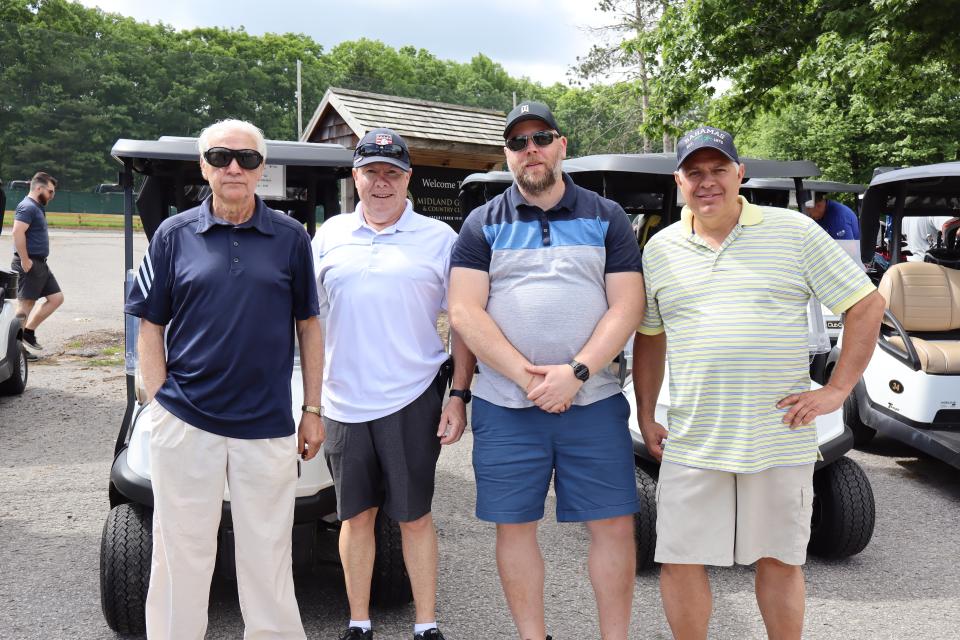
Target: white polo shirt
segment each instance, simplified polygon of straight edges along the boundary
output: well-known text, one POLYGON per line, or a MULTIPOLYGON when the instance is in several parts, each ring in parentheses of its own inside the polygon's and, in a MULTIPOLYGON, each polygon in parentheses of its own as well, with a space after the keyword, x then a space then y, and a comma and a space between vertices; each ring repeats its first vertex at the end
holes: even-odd
POLYGON ((427 390, 447 356, 435 326, 439 312, 447 307, 451 249, 458 236, 447 224, 416 213, 408 199, 404 213, 395 224, 378 232, 365 223, 360 203, 354 213, 337 215, 323 223, 312 242, 321 317, 324 321, 325 355, 322 402, 325 415, 340 422, 358 423, 390 415, 409 404, 427 390))

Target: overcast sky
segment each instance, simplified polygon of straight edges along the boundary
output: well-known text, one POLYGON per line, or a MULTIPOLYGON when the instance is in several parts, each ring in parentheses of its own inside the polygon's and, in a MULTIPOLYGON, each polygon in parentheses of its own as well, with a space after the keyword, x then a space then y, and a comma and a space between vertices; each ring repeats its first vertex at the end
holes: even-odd
POLYGON ((426 49, 441 58, 467 62, 477 53, 483 53, 503 66, 513 76, 526 76, 541 83, 566 82, 566 73, 577 57, 585 54, 596 40, 583 27, 603 25, 612 19, 595 9, 596 3, 590 0, 343 0, 80 0, 82 4, 153 23, 162 22, 179 29, 206 27, 244 28, 249 34, 304 32, 328 49, 340 42, 365 37, 382 41, 394 47, 409 45, 426 49))

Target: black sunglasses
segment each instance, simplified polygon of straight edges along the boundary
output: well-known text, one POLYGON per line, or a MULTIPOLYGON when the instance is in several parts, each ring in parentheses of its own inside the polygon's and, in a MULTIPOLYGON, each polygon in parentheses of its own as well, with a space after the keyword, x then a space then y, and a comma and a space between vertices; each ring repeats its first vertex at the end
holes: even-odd
POLYGON ((541 130, 528 135, 521 135, 510 138, 505 141, 505 145, 512 151, 516 152, 524 150, 527 146, 530 139, 539 147, 546 147, 552 144, 553 140, 560 137, 560 135, 551 131, 541 130))
POLYGON ((360 157, 368 157, 372 156, 379 157, 387 157, 397 159, 401 159, 405 157, 405 150, 400 144, 392 144, 380 145, 373 143, 366 143, 358 146, 355 151, 355 156, 360 157))
POLYGON ((260 166, 264 160, 263 156, 257 151, 252 149, 242 149, 236 150, 223 147, 214 147, 205 151, 203 155, 207 163, 214 167, 219 168, 227 167, 235 158, 240 167, 247 170, 253 170, 260 166))

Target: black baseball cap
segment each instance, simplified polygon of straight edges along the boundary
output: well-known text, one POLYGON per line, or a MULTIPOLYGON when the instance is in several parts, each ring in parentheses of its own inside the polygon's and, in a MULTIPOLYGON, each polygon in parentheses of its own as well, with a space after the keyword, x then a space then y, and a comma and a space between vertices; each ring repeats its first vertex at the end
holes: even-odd
POLYGON ((391 129, 387 128, 378 128, 370 131, 363 136, 357 145, 354 155, 353 166, 360 167, 377 162, 384 162, 392 164, 406 171, 410 170, 411 166, 408 146, 401 136, 391 129))
POLYGON ((702 126, 685 133, 678 142, 676 147, 677 159, 677 168, 679 169, 687 157, 699 150, 705 148, 712 148, 718 150, 735 163, 740 163, 737 151, 733 141, 733 135, 716 127, 702 126))
POLYGON ((507 116, 503 135, 506 140, 512 127, 523 121, 537 119, 543 121, 552 129, 560 133, 560 131, 555 119, 548 106, 544 103, 533 101, 525 101, 515 106, 507 116))

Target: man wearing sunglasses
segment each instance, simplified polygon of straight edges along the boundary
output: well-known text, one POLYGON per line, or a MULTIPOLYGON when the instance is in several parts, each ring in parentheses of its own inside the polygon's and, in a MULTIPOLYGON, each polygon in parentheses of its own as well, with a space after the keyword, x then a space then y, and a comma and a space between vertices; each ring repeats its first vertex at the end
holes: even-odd
POLYGON ((629 406, 620 391, 619 380, 608 367, 638 325, 644 309, 641 252, 627 216, 619 205, 573 183, 560 167, 567 146, 549 109, 541 103, 523 102, 508 115, 504 132, 506 160, 516 182, 504 193, 473 211, 464 223, 452 257, 450 309, 452 323, 481 363, 472 418, 474 467, 477 484, 477 518, 497 523, 497 561, 504 592, 522 639, 542 640, 546 637, 543 598, 545 569, 536 534, 550 482, 554 478, 558 521, 585 522, 591 536, 589 571, 599 609, 600 635, 604 640, 626 640, 630 617, 635 569, 633 515, 639 508, 628 424, 629 406))
POLYGON ((36 354, 43 350, 36 338, 35 331, 41 323, 63 304, 64 296, 58 283, 47 263, 50 247, 45 207, 54 198, 57 186, 57 180, 45 172, 37 172, 30 181, 30 193, 17 205, 13 227, 14 254, 11 269, 19 274, 17 315, 20 319, 23 327, 23 342, 31 359, 36 359, 36 354))
POLYGON ((150 463, 154 501, 152 570, 146 605, 146 631, 151 640, 203 638, 207 624, 207 608, 225 485, 229 485, 236 554, 236 572, 246 638, 305 639, 292 581, 292 529, 298 468, 297 451, 307 460, 317 454, 324 438, 319 406, 323 353, 309 236, 299 222, 267 207, 255 193, 267 152, 261 131, 247 122, 228 119, 210 126, 199 136, 200 168, 213 193, 200 206, 166 219, 155 232, 126 304, 126 312, 142 318, 138 346, 142 376, 149 401, 145 407, 150 433, 150 463), (290 409, 294 335, 299 339, 305 403, 297 437, 290 409))
POLYGON ((407 144, 394 130, 373 129, 360 140, 355 151, 353 177, 360 201, 355 212, 327 219, 313 240, 321 315, 325 320, 325 351, 327 358, 323 384, 324 423, 329 436, 324 452, 336 486, 338 516, 342 522, 340 547, 351 616, 342 640, 369 640, 373 635, 369 611, 371 580, 375 555, 375 523, 380 510, 400 524, 405 562, 415 602, 414 640, 444 640, 436 624, 437 539, 431 512, 435 470, 441 446, 456 443, 463 433, 475 360, 454 333, 453 338, 454 369, 451 396, 443 409, 448 356, 435 328, 439 312, 446 308, 450 254, 457 235, 447 224, 416 213, 406 195, 412 172, 407 144))

